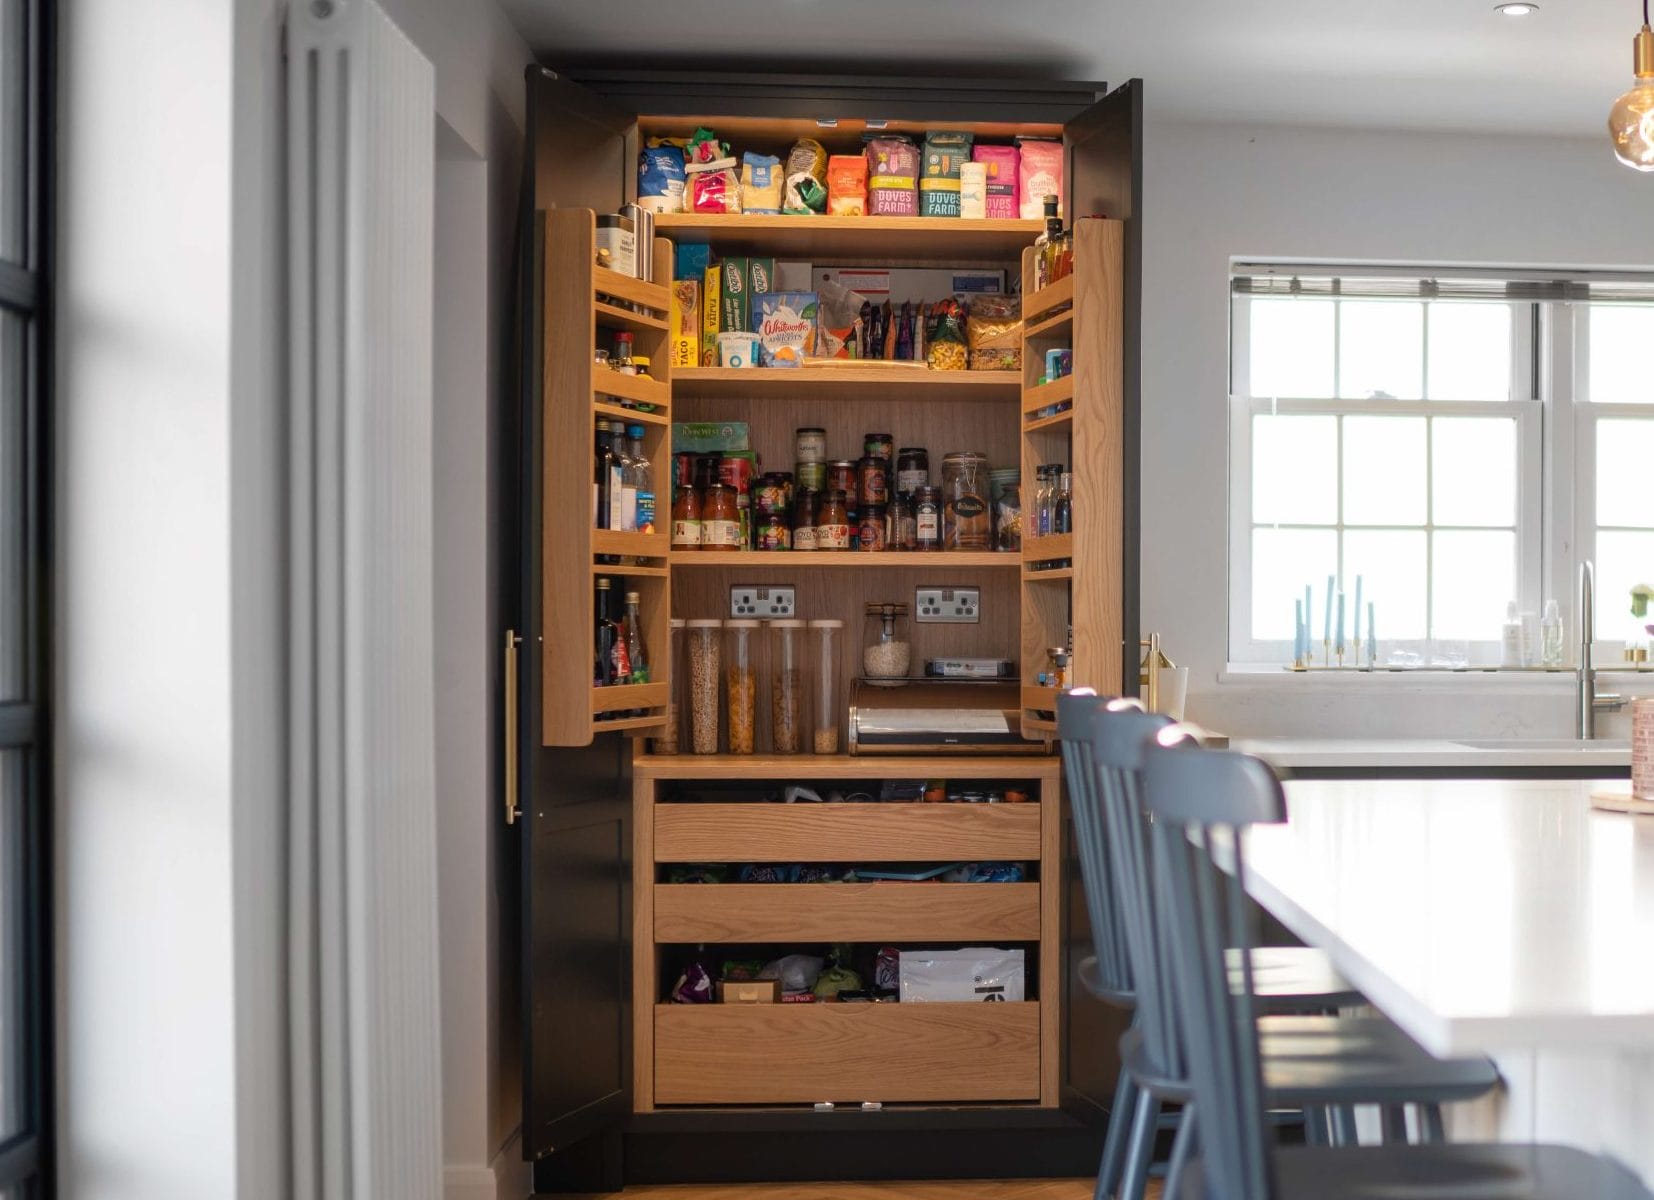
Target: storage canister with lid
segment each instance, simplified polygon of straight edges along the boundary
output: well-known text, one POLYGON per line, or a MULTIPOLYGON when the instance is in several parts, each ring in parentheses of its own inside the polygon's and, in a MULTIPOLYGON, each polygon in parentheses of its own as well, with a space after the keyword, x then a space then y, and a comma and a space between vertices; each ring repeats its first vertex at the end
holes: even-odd
POLYGON ((837 754, 840 747, 840 726, 842 705, 838 696, 839 656, 843 621, 835 619, 818 619, 809 621, 809 627, 816 636, 815 677, 816 682, 813 719, 813 752, 819 755, 837 754))
POLYGON ((945 456, 943 468, 943 546, 947 550, 978 551, 989 549, 992 524, 988 485, 988 463, 985 455, 977 452, 954 452, 945 456))
POLYGON ((717 619, 693 619, 685 622, 688 641, 688 673, 687 704, 690 711, 691 751, 696 754, 716 754, 718 750, 721 674, 721 621, 717 619))
POLYGON ((732 619, 724 622, 725 641, 724 664, 726 687, 726 715, 728 730, 728 753, 751 755, 755 750, 756 708, 756 675, 753 640, 760 621, 748 619, 732 619))
POLYGON ((770 622, 771 712, 771 735, 774 751, 778 754, 797 754, 803 749, 804 711, 806 689, 803 660, 805 621, 796 619, 778 619, 770 622))
POLYGON ((680 730, 684 718, 685 666, 683 651, 686 621, 681 618, 670 618, 668 622, 669 630, 669 643, 667 667, 669 690, 665 725, 652 737, 652 753, 674 755, 680 752, 680 730))
POLYGON ((911 664, 911 644, 907 635, 908 604, 902 603, 886 603, 870 602, 865 605, 866 629, 863 657, 863 673, 868 679, 883 680, 906 678, 911 664))

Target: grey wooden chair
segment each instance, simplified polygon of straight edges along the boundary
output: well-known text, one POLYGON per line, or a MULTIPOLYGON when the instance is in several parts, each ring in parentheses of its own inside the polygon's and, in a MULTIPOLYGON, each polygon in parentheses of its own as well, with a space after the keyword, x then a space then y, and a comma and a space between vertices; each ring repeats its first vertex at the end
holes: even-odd
POLYGON ((1164 733, 1146 749, 1142 783, 1151 819, 1145 848, 1152 866, 1152 892, 1167 979, 1200 1125, 1198 1155, 1168 1183, 1167 1200, 1480 1200, 1649 1200, 1649 1193, 1620 1165, 1571 1148, 1533 1145, 1415 1145, 1274 1147, 1266 1107, 1278 1097, 1272 1082, 1268 1018, 1260 1019, 1250 989, 1230 987, 1230 951, 1241 949, 1242 975, 1247 975, 1252 911, 1246 901, 1243 832, 1251 825, 1284 821, 1285 799, 1275 775, 1259 760, 1232 752, 1166 749, 1164 733))

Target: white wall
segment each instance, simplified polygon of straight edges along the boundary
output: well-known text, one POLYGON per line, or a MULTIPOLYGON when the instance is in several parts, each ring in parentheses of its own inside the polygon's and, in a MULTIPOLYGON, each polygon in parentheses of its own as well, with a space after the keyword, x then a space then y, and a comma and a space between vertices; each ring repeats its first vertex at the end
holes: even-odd
POLYGON ((1603 137, 1589 140, 1347 131, 1326 129, 1151 123, 1146 133, 1142 374, 1142 629, 1162 631, 1170 657, 1191 667, 1189 716, 1230 732, 1571 733, 1570 682, 1556 679, 1536 686, 1443 687, 1379 678, 1337 688, 1296 679, 1219 683, 1226 658, 1228 264, 1236 256, 1513 265, 1654 266, 1654 181, 1616 164, 1603 137))

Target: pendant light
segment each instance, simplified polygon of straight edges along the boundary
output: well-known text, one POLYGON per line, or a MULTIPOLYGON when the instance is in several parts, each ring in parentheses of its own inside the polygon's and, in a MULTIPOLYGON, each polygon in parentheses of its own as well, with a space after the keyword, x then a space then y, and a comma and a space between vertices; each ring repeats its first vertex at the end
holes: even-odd
POLYGON ((1635 78, 1633 87, 1616 102, 1609 118, 1609 128, 1618 161, 1640 171, 1654 171, 1654 31, 1650 27, 1648 17, 1648 0, 1643 0, 1644 22, 1634 41, 1635 78))

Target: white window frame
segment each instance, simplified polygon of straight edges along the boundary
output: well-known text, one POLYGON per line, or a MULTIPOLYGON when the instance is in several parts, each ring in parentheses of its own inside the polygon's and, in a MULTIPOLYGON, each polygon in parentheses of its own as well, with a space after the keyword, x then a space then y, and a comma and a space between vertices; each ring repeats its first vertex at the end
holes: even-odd
MULTIPOLYGON (((1231 296, 1229 555, 1229 660, 1241 668, 1289 664, 1293 649, 1290 640, 1255 639, 1251 636, 1252 452, 1252 418, 1256 415, 1381 415, 1506 417, 1515 420, 1517 438, 1516 597, 1521 611, 1540 613, 1545 592, 1547 551, 1541 536, 1546 473, 1544 426, 1549 375, 1545 369, 1548 326, 1553 324, 1544 302, 1512 301, 1511 378, 1513 399, 1499 401, 1276 399, 1249 395, 1249 296, 1231 296)), ((1494 666, 1500 661, 1497 638, 1470 642, 1455 639, 1446 644, 1466 650, 1469 666, 1494 666)), ((1402 528, 1430 533, 1462 527, 1427 524, 1400 526, 1344 526, 1342 519, 1342 461, 1338 463, 1338 521, 1333 525, 1307 525, 1301 527, 1333 530, 1402 528)), ((1433 642, 1381 638, 1381 651, 1407 650, 1428 661, 1436 648, 1433 642)), ((1340 349, 1335 320, 1333 339, 1335 387, 1340 349)), ((1428 363, 1428 318, 1421 353, 1428 363)), ((1429 599, 1431 560, 1427 558, 1427 604, 1429 599)), ((1319 658, 1321 641, 1315 639, 1312 646, 1319 658)), ((1318 614, 1310 614, 1314 628, 1319 629, 1318 614)), ((1338 571, 1342 579, 1342 538, 1338 571)))

